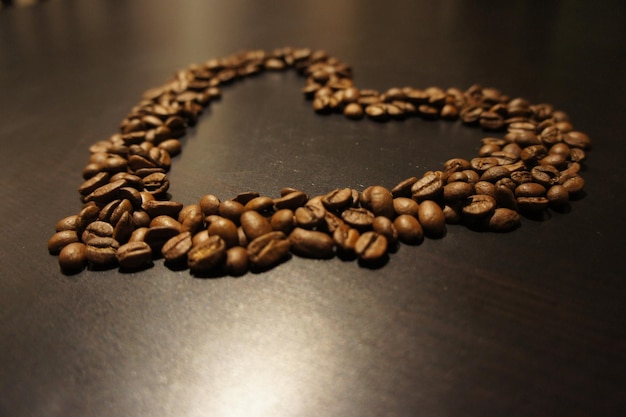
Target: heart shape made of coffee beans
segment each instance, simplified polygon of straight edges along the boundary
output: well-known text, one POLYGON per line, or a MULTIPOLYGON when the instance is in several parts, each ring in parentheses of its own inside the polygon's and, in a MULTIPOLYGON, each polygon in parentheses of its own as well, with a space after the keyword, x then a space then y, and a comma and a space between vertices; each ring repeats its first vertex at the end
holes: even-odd
POLYGON ((444 237, 447 224, 461 223, 472 228, 503 232, 514 230, 520 225, 520 215, 542 217, 547 210, 565 208, 570 200, 580 195, 585 183, 579 172, 591 143, 587 135, 574 129, 566 113, 548 104, 532 104, 522 98, 509 98, 496 89, 474 85, 465 91, 454 88, 392 88, 383 93, 354 87, 351 67, 322 51, 286 47, 269 52, 258 50, 243 52, 183 69, 164 85, 147 91, 120 124, 120 132, 91 146, 89 162, 83 171, 84 183, 78 188, 84 206, 77 214, 61 219, 48 243, 49 253, 59 256, 61 271, 73 274, 86 268, 99 269, 141 270, 152 266, 154 258, 165 258, 164 264, 173 269, 189 268, 195 276, 237 275, 270 269, 294 255, 325 260, 336 256, 358 260, 362 266, 380 266, 399 243, 418 245, 427 237, 444 237), (292 68, 307 79, 303 92, 319 114, 341 113, 349 119, 369 118, 381 122, 416 117, 456 121, 492 132, 483 142, 474 159, 452 158, 439 170, 406 179, 389 190, 377 184, 359 191, 346 186, 312 198, 299 189, 283 188, 278 197, 262 196, 254 192, 244 192, 226 201, 208 193, 195 204, 186 205, 168 199, 170 159, 181 152, 181 139, 189 126, 195 125, 204 108, 221 96, 219 87, 264 71, 280 71, 292 68), (501 137, 492 136, 499 131, 505 132, 501 137))

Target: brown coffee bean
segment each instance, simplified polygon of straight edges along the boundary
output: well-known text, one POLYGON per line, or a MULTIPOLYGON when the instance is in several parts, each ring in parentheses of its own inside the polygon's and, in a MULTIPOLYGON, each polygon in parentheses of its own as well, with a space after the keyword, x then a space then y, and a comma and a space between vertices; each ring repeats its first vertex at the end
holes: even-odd
POLYGON ((312 204, 310 200, 305 206, 299 207, 294 212, 295 216, 296 224, 303 228, 310 229, 315 228, 323 223, 325 214, 325 210, 323 206, 316 204, 312 204))
POLYGON ((201 207, 203 213, 205 217, 218 214, 219 212, 220 201, 218 197, 208 194, 210 195, 205 195, 201 198, 199 203, 201 207))
POLYGON ((580 175, 575 175, 568 178, 562 183, 563 187, 567 190, 570 195, 579 193, 584 187, 585 181, 580 175))
POLYGON ((249 268, 248 253, 246 249, 240 246, 236 246, 231 248, 226 251, 225 272, 233 276, 240 276, 246 273, 249 268))
POLYGON ((72 215, 64 218, 60 220, 56 223, 55 228, 56 232, 59 232, 65 230, 75 230, 76 228, 76 223, 78 216, 76 215, 72 215))
POLYGON ((280 231, 288 235, 295 226, 295 221, 294 212, 289 209, 280 209, 273 214, 270 219, 270 224, 274 231, 280 231))
POLYGON ((536 214, 543 211, 548 207, 549 203, 548 199, 544 197, 517 197, 517 206, 520 211, 531 214, 536 214))
POLYGON ((398 239, 403 243, 412 245, 421 243, 424 238, 424 232, 419 222, 414 216, 407 214, 401 214, 393 222, 398 235, 398 239))
POLYGON ((155 218, 159 216, 168 216, 175 219, 179 217, 178 216, 183 207, 183 204, 178 202, 172 201, 150 200, 143 203, 142 208, 151 218, 155 218))
POLYGON ((383 216, 378 216, 373 219, 372 225, 372 229, 373 231, 382 235, 387 239, 389 246, 393 247, 397 245, 398 241, 398 232, 391 219, 387 217, 383 216))
POLYGON ((78 190, 81 195, 86 196, 90 194, 99 188, 109 183, 109 180, 111 177, 110 173, 106 172, 99 172, 87 180, 80 186, 78 190))
POLYGON ((431 200, 424 200, 419 205, 418 216, 418 220, 424 231, 427 235, 435 237, 442 237, 445 233, 445 217, 441 208, 437 203, 431 200))
POLYGON ((435 199, 439 198, 443 192, 444 182, 443 178, 444 178, 443 172, 439 171, 432 171, 424 174, 422 178, 416 181, 411 188, 412 198, 418 202, 420 202, 424 200, 435 199))
POLYGON ((160 215, 153 218, 150 223, 149 227, 167 227, 175 229, 179 232, 182 230, 182 225, 174 218, 170 216, 166 215, 160 215))
POLYGON ((284 194, 281 191, 282 197, 274 199, 274 204, 277 210, 286 209, 295 210, 299 207, 303 206, 308 200, 307 194, 301 191, 295 190, 290 190, 289 192, 284 194))
POLYGON ((551 207, 559 207, 564 205, 568 203, 569 199, 569 192, 566 187, 561 185, 557 184, 549 188, 546 194, 546 198, 547 198, 551 207))
MULTIPOLYGON (((166 241, 180 233, 180 229, 175 227, 161 226, 148 228, 144 233, 143 237, 143 241, 149 244, 154 254, 160 253, 162 248, 166 241)), ((134 242, 133 236, 136 231, 135 231, 129 240, 134 242)))
POLYGON ((58 259, 61 270, 65 273, 75 273, 84 269, 87 264, 86 249, 85 244, 78 242, 74 242, 68 244, 62 248, 59 254, 59 259, 58 259))
POLYGON ((63 230, 58 232, 57 232, 49 239, 48 244, 48 249, 50 254, 54 255, 58 255, 62 248, 66 246, 71 243, 78 242, 80 241, 77 232, 74 230, 63 230))
POLYGON ((359 230, 365 230, 371 228, 371 225, 375 216, 372 212, 364 208, 350 208, 342 212, 341 216, 342 220, 350 226, 355 228, 359 230))
POLYGON ((410 198, 404 197, 396 197, 393 201, 394 210, 397 215, 408 214, 414 216, 418 216, 418 203, 414 200, 410 198))
POLYGON ((333 234, 333 239, 337 245, 338 251, 348 252, 349 253, 354 252, 355 246, 360 234, 356 229, 352 228, 345 224, 336 229, 333 234))
POLYGON ((496 207, 496 200, 492 197, 488 195, 482 194, 476 194, 467 198, 464 203, 462 210, 463 215, 472 218, 484 217, 488 216, 492 214, 496 207))
POLYGON ((587 150, 591 148, 591 140, 588 135, 582 132, 576 131, 571 131, 563 135, 563 139, 566 144, 573 148, 580 148, 584 150, 587 150))
POLYGON ((150 223, 151 220, 149 215, 144 211, 142 210, 138 210, 140 211, 135 211, 132 213, 132 217, 133 223, 134 224, 136 228, 141 227, 148 227, 150 223))
POLYGON ((557 183, 559 178, 560 174, 559 170, 552 166, 548 165, 539 165, 531 168, 531 175, 534 181, 544 186, 545 187, 549 187, 557 183))
POLYGON ((461 201, 455 201, 445 205, 442 210, 444 215, 446 225, 447 224, 457 224, 461 222, 462 218, 462 208, 461 201))
POLYGON ((209 235, 216 235, 221 237, 229 248, 239 244, 239 239, 237 225, 231 220, 227 218, 216 215, 206 217, 207 229, 209 235))
POLYGON ((338 188, 325 195, 322 199, 322 202, 326 209, 335 211, 340 210, 349 206, 353 204, 352 195, 352 191, 350 188, 346 188, 340 189, 338 188))
POLYGON ((445 185, 443 189, 443 200, 447 202, 463 199, 467 198, 474 193, 474 184, 466 182, 459 181, 455 181, 445 185))
POLYGON ((144 185, 145 190, 154 195, 161 195, 165 193, 169 188, 170 184, 167 175, 161 172, 156 172, 143 177, 142 181, 144 185))
POLYGON ((357 120, 363 118, 364 112, 363 108, 362 107, 359 103, 354 102, 352 103, 347 104, 343 111, 343 113, 347 118, 357 120))
POLYGON ((496 208, 491 216, 489 217, 488 226, 490 230, 500 232, 505 232, 510 231, 516 228, 520 225, 520 217, 517 211, 512 209, 504 208, 496 208))
POLYGON ((252 199, 244 204, 244 210, 249 211, 247 210, 252 210, 260 213, 267 212, 273 209, 274 204, 274 200, 267 196, 259 196, 252 199))
POLYGON ((255 211, 246 211, 241 215, 240 220, 241 226, 248 240, 251 241, 260 236, 269 233, 273 231, 272 227, 270 223, 264 216, 259 213, 255 211))
POLYGON ((245 210, 244 205, 237 201, 233 200, 227 200, 220 203, 218 210, 218 214, 223 217, 227 218, 234 222, 235 224, 239 224, 239 220, 242 214, 245 210))
POLYGON ((392 188, 391 193, 394 198, 401 197, 405 197, 409 198, 412 196, 411 187, 419 180, 415 177, 411 177, 402 181, 392 188))
POLYGON ((108 223, 100 221, 96 221, 91 223, 86 227, 81 236, 81 241, 87 245, 91 239, 101 237, 112 237, 114 230, 113 226, 108 223))
POLYGON ((145 237, 149 228, 147 227, 138 227, 132 232, 128 242, 144 242, 145 237))
POLYGON ((387 239, 382 235, 372 231, 368 231, 361 235, 358 239, 355 245, 355 252, 361 261, 372 262, 380 260, 386 256, 388 245, 387 239))
POLYGON ((119 243, 111 237, 98 237, 90 240, 88 244, 86 244, 86 257, 89 264, 96 268, 103 268, 115 266, 117 263, 116 252, 119 247, 119 243))
POLYGON ((291 244, 289 240, 283 232, 272 232, 267 234, 260 236, 249 243, 247 248, 248 256, 251 266, 260 269, 266 269, 275 266, 283 260, 288 254, 291 244))
POLYGON ((515 190, 515 196, 519 198, 520 197, 540 197, 546 195, 546 188, 542 185, 537 183, 531 182, 523 183, 518 186, 515 190))
POLYGON ((214 235, 209 237, 207 241, 203 242, 198 246, 192 247, 187 254, 187 262, 188 266, 193 273, 205 273, 215 269, 223 262, 226 256, 226 245, 223 239, 216 235, 214 235))
POLYGON ((478 157, 474 158, 470 161, 472 169, 482 174, 484 172, 491 168, 499 165, 499 160, 494 157, 478 157))
POLYGON ((291 250, 294 254, 305 257, 321 259, 327 259, 334 256, 334 240, 328 235, 322 232, 309 230, 297 227, 289 234, 289 239, 291 243, 291 250))
POLYGON ((188 231, 184 231, 178 235, 171 238, 164 244, 161 250, 162 255, 167 261, 172 262, 179 262, 185 259, 187 254, 192 247, 192 242, 191 233, 188 231))
POLYGON ((393 197, 390 191, 381 186, 370 186, 361 193, 360 200, 362 207, 368 209, 376 216, 383 216, 392 219, 395 215, 395 211, 393 205, 393 197))
POLYGON ((483 173, 480 177, 481 182, 482 181, 495 182, 503 178, 510 177, 510 171, 504 166, 496 166, 490 168, 483 172, 483 173))
POLYGON ((181 231, 190 231, 192 235, 194 234, 202 228, 204 224, 204 219, 205 217, 201 208, 200 204, 192 204, 182 208, 178 216, 178 221, 181 225, 181 231))
POLYGON ((147 243, 139 241, 134 242, 130 242, 120 246, 116 252, 117 261, 120 267, 126 269, 135 269, 147 266, 151 264, 152 256, 152 251, 150 247, 147 243))

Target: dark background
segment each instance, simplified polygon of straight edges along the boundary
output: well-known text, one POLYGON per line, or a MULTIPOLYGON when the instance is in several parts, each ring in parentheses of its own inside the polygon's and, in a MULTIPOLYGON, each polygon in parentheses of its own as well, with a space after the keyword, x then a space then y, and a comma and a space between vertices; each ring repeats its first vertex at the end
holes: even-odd
MULTIPOLYGON (((0 416, 617 416, 626 413, 626 338, 624 266, 625 151, 624 128, 626 9, 623 2, 325 1, 55 1, 0 11, 0 223, 0 416), (546 221, 524 220, 521 228, 510 234, 479 233, 451 225, 444 239, 426 241, 419 247, 403 246, 381 270, 362 269, 354 262, 294 259, 266 273, 233 278, 199 279, 161 265, 137 274, 88 271, 64 277, 45 247, 58 219, 79 211, 78 187, 90 144, 109 137, 145 89, 162 84, 178 69, 248 48, 270 49, 290 45, 323 49, 354 66, 357 86, 382 90, 395 86, 466 88, 476 82, 535 102, 549 102, 568 113, 577 129, 587 132, 594 141, 584 174, 586 195, 546 221)), ((251 189, 275 197, 282 186, 298 187, 315 196, 337 187, 393 186, 404 178, 438 168, 450 157, 474 157, 483 132, 453 123, 410 120, 385 124, 316 115, 299 93, 304 81, 294 73, 271 73, 223 89, 223 101, 214 103, 186 138, 183 153, 174 162, 171 174, 173 199, 189 204, 210 192, 224 199, 251 189)))

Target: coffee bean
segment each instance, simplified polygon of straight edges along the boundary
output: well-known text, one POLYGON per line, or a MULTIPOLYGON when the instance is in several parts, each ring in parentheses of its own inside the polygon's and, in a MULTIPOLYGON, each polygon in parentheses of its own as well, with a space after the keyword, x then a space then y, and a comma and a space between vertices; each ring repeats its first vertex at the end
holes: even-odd
POLYGON ((119 247, 119 243, 110 237, 95 237, 97 238, 92 238, 86 246, 86 258, 90 265, 97 269, 115 266, 117 262, 116 252, 119 247))
POLYGON ((173 201, 151 200, 143 203, 142 208, 151 218, 155 218, 159 216, 168 216, 172 218, 177 218, 179 214, 183 207, 184 204, 173 201))
POLYGON ((464 199, 468 197, 474 193, 474 185, 471 183, 459 181, 455 181, 445 185, 443 189, 443 200, 447 202, 457 200, 464 199))
POLYGON ((59 232, 65 230, 75 230, 76 228, 76 223, 78 216, 76 215, 72 215, 64 218, 60 220, 56 223, 55 228, 56 232, 59 232))
POLYGON ((547 208, 549 204, 548 198, 536 196, 538 197, 517 197, 517 206, 519 210, 527 213, 534 214, 541 212, 547 208))
POLYGON ((581 192, 584 187, 585 182, 582 177, 578 175, 574 175, 564 180, 562 184, 565 189, 571 194, 575 194, 581 192))
POLYGON ((364 111, 362 107, 359 103, 352 102, 354 103, 351 103, 347 104, 343 111, 343 113, 347 118, 357 120, 363 118, 364 112, 364 111))
POLYGON ((316 204, 313 204, 309 201, 305 206, 299 207, 294 212, 295 216, 296 224, 303 228, 310 229, 314 228, 322 224, 324 220, 325 212, 324 208, 316 204))
POLYGON ((435 237, 440 237, 444 235, 445 231, 445 217, 441 208, 437 203, 431 200, 424 200, 419 205, 418 216, 418 220, 424 231, 427 235, 435 237))
POLYGON ((401 214, 395 219, 393 223, 398 235, 398 239, 403 243, 412 245, 421 243, 423 241, 424 235, 423 229, 418 221, 414 216, 407 214, 401 214))
POLYGON ((431 199, 437 199, 443 192, 444 183, 443 178, 443 173, 440 171, 433 171, 425 173, 423 177, 415 182, 411 188, 412 196, 413 199, 419 202, 431 199))
POLYGON ((294 254, 305 257, 321 259, 327 259, 334 256, 334 241, 330 236, 322 232, 309 230, 297 227, 289 234, 289 239, 291 243, 291 250, 294 254))
POLYGON ((240 220, 241 226, 248 240, 251 241, 260 236, 269 233, 273 231, 272 227, 269 221, 263 216, 259 213, 255 211, 246 211, 241 215, 240 220))
MULTIPOLYGON (((180 229, 175 227, 161 226, 157 226, 148 228, 143 236, 143 241, 149 244, 154 254, 155 253, 160 253, 161 249, 166 241, 180 233, 180 229)), ((135 232, 133 232, 130 240, 135 241, 132 238, 135 232)))
POLYGON ((372 225, 372 229, 373 231, 382 235, 386 238, 389 245, 393 247, 397 245, 398 241, 398 232, 394 224, 390 218, 383 216, 378 216, 373 219, 372 225))
POLYGON ((518 186, 515 190, 515 196, 519 198, 520 197, 540 197, 546 195, 546 188, 542 185, 537 183, 531 182, 523 183, 518 186))
POLYGON ((288 235, 295 226, 295 221, 294 212, 289 209, 282 209, 277 211, 271 216, 270 221, 271 228, 275 231, 280 231, 288 235))
POLYGON ((180 232, 183 226, 174 218, 167 215, 160 215, 153 218, 150 223, 149 227, 167 227, 175 229, 180 232))
POLYGON ((161 250, 162 255, 167 261, 172 262, 179 262, 185 259, 187 254, 192 247, 192 243, 191 234, 189 231, 185 231, 176 236, 169 239, 163 246, 161 250))
POLYGON ((216 235, 214 235, 209 237, 207 241, 203 242, 198 246, 192 247, 187 254, 187 262, 188 266, 193 273, 205 273, 215 269, 223 262, 226 256, 226 245, 223 239, 216 235))
POLYGON ((404 197, 396 197, 393 201, 394 210, 397 215, 408 214, 414 216, 418 216, 418 203, 414 200, 410 198, 404 197))
POLYGON ((246 273, 249 268, 248 253, 246 249, 240 246, 236 246, 231 248, 226 251, 225 270, 228 274, 235 276, 240 276, 246 273))
POLYGON ((73 273, 81 271, 87 265, 86 248, 85 244, 80 242, 72 242, 63 247, 60 252, 58 261, 61 269, 64 273, 73 273))
POLYGON ((218 211, 219 215, 223 217, 227 218, 237 224, 239 224, 239 220, 242 214, 245 210, 244 205, 236 201, 232 200, 227 200, 220 203, 218 211))
POLYGON ((87 245, 91 239, 101 237, 112 237, 114 230, 113 226, 111 224, 101 221, 96 221, 89 224, 83 232, 81 236, 81 241, 87 245))
POLYGON ((413 185, 417 182, 417 177, 411 177, 402 181, 392 188, 391 193, 394 198, 399 197, 411 197, 412 194, 411 189, 413 185))
POLYGON ((520 217, 517 211, 512 209, 504 208, 496 208, 491 216, 489 217, 488 226, 490 230, 500 232, 506 232, 512 230, 516 228, 520 225, 520 217))
POLYGON ((573 148, 580 148, 584 150, 590 149, 591 145, 591 141, 588 135, 584 133, 577 131, 571 131, 563 135, 563 139, 566 144, 573 148))
POLYGON ((57 232, 49 239, 48 243, 48 247, 49 253, 54 255, 58 255, 61 250, 66 246, 71 243, 78 242, 80 241, 77 232, 74 230, 63 230, 58 232, 57 232))
POLYGON ((548 165, 539 165, 531 168, 531 175, 534 181, 544 186, 545 187, 549 187, 557 183, 560 175, 560 172, 555 167, 548 165))
POLYGON ((338 250, 349 253, 354 252, 355 246, 358 239, 360 235, 357 229, 352 228, 345 224, 336 229, 333 234, 333 239, 337 246, 338 250))
POLYGON ((365 230, 371 228, 372 223, 375 216, 372 212, 364 208, 350 208, 342 212, 341 216, 342 220, 346 222, 350 226, 355 228, 359 230, 365 230))
POLYGON ((387 254, 388 243, 386 238, 382 235, 372 231, 368 231, 361 235, 357 240, 355 247, 355 252, 361 261, 370 262, 381 260, 387 254))
POLYGON ((288 254, 291 244, 289 240, 283 232, 272 232, 258 237, 249 243, 247 248, 248 256, 251 265, 256 268, 262 269, 266 269, 274 266, 281 262, 288 254))
POLYGON ((557 184, 549 188, 546 194, 546 198, 547 198, 551 207, 559 207, 564 205, 568 203, 569 199, 569 192, 566 187, 561 185, 557 184))
POLYGON ((482 194, 476 194, 467 198, 464 203, 462 210, 463 215, 467 216, 471 218, 484 217, 492 214, 496 207, 496 200, 492 197, 488 195, 482 194))
POLYGON ((130 242, 120 246, 116 252, 117 261, 120 267, 126 269, 136 269, 147 266, 151 263, 152 255, 152 251, 150 247, 147 243, 139 241, 134 242, 130 242))
POLYGON ((274 204, 277 210, 286 209, 295 210, 299 207, 303 206, 307 202, 308 198, 307 194, 301 191, 295 190, 290 190, 289 192, 284 194, 281 191, 282 197, 274 199, 274 204))
POLYGON ((192 235, 194 234, 202 228, 204 223, 204 215, 200 205, 198 204, 194 204, 183 207, 181 210, 178 217, 178 220, 181 225, 181 231, 190 231, 192 235))
POLYGON ((326 209, 335 211, 340 210, 347 207, 351 205, 353 201, 352 198, 352 190, 349 188, 345 188, 341 189, 336 189, 327 194, 322 198, 322 202, 326 209))
POLYGON ((215 215, 213 215, 206 218, 207 228, 208 234, 220 236, 224 241, 228 248, 238 245, 239 241, 237 226, 233 221, 227 218, 215 215))
POLYGON ((393 197, 390 191, 381 186, 372 186, 365 189, 361 194, 360 201, 362 206, 372 212, 376 216, 384 216, 392 219, 395 215, 395 212, 393 204, 393 197))

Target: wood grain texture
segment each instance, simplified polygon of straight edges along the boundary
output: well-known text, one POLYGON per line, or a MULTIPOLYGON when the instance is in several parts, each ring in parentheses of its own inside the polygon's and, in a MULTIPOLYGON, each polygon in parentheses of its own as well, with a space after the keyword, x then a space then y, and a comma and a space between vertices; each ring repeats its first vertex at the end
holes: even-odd
MULTIPOLYGON (((626 313, 623 257, 625 229, 621 210, 626 206, 622 101, 624 96, 626 9, 620 1, 599 4, 503 2, 489 5, 475 2, 279 2, 56 1, 0 12, 0 168, 0 224, 0 416, 416 416, 618 416, 626 414, 626 313), (179 68, 246 48, 270 49, 286 45, 320 47, 354 66, 356 85, 380 89, 404 85, 466 88, 476 82, 537 102, 549 102, 569 113, 575 125, 594 140, 585 172, 585 196, 545 221, 524 220, 520 229, 508 234, 480 233, 451 225, 443 239, 427 239, 421 246, 402 246, 380 270, 362 269, 354 262, 294 259, 271 271, 237 278, 196 279, 186 271, 170 271, 159 260, 151 270, 126 275, 114 270, 63 276, 45 246, 57 220, 80 209, 77 190, 90 143, 109 137, 145 89, 161 84, 179 68)), ((173 161, 171 193, 176 200, 191 204, 208 191, 226 199, 249 189, 276 196, 282 186, 295 186, 315 195, 340 187, 392 186, 404 178, 438 168, 447 158, 473 156, 484 133, 455 124, 414 119, 384 124, 315 115, 300 93, 303 79, 291 74, 268 74, 228 87, 184 140, 183 153, 173 161)))

